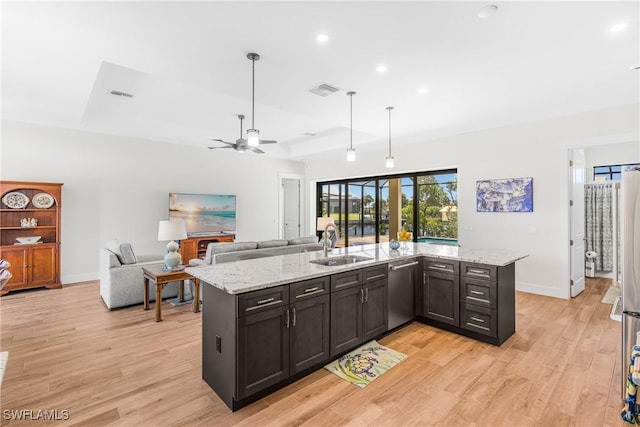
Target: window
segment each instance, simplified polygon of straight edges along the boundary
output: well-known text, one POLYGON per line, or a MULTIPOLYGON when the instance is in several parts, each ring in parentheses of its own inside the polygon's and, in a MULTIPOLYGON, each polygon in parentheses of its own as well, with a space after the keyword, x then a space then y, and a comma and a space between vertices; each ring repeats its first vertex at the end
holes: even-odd
POLYGON ((413 232, 414 241, 423 242, 457 244, 457 170, 447 170, 375 177, 370 177, 318 183, 317 190, 317 216, 332 216, 341 236, 336 246, 348 246, 361 244, 386 242, 397 238, 397 232, 402 229, 413 232))
POLYGON ((622 170, 630 170, 634 168, 640 168, 640 164, 626 164, 622 165, 595 166, 593 166, 593 181, 612 181, 621 180, 622 170))

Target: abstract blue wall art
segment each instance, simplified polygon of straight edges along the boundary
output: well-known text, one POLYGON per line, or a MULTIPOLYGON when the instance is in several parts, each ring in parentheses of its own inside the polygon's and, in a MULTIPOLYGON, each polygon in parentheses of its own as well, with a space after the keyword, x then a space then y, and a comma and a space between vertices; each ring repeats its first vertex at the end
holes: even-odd
POLYGON ((476 202, 477 212, 533 212, 533 177, 527 177, 525 178, 517 178, 486 180, 477 181, 476 202))

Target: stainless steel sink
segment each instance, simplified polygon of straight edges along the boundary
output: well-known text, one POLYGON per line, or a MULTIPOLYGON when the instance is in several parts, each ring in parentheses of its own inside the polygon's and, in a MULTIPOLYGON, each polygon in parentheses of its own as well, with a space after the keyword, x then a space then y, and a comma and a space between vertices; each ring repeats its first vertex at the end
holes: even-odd
POLYGON ((371 260, 374 258, 370 257, 351 255, 342 255, 333 257, 321 258, 312 260, 309 262, 313 263, 326 266, 338 266, 371 260))

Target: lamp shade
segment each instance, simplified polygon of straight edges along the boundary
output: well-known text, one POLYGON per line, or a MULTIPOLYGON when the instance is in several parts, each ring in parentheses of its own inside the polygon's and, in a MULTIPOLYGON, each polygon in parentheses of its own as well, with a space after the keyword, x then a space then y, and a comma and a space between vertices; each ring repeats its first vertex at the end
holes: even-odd
POLYGON ((159 222, 158 235, 158 241, 169 241, 187 239, 186 225, 184 221, 180 220, 163 220, 159 222))
POLYGON ((331 217, 318 217, 317 220, 317 231, 324 231, 328 224, 335 225, 334 219, 331 217))

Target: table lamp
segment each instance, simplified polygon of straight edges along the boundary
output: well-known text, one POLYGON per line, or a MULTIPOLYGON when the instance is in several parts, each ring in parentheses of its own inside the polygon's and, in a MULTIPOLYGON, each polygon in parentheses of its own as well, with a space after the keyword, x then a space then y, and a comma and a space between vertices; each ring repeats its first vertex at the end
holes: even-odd
POLYGON ((179 220, 163 220, 159 222, 158 235, 158 241, 170 241, 167 245, 167 252, 164 258, 166 268, 169 269, 175 268, 181 264, 181 254, 178 252, 179 246, 176 240, 187 239, 186 226, 185 221, 179 220))

